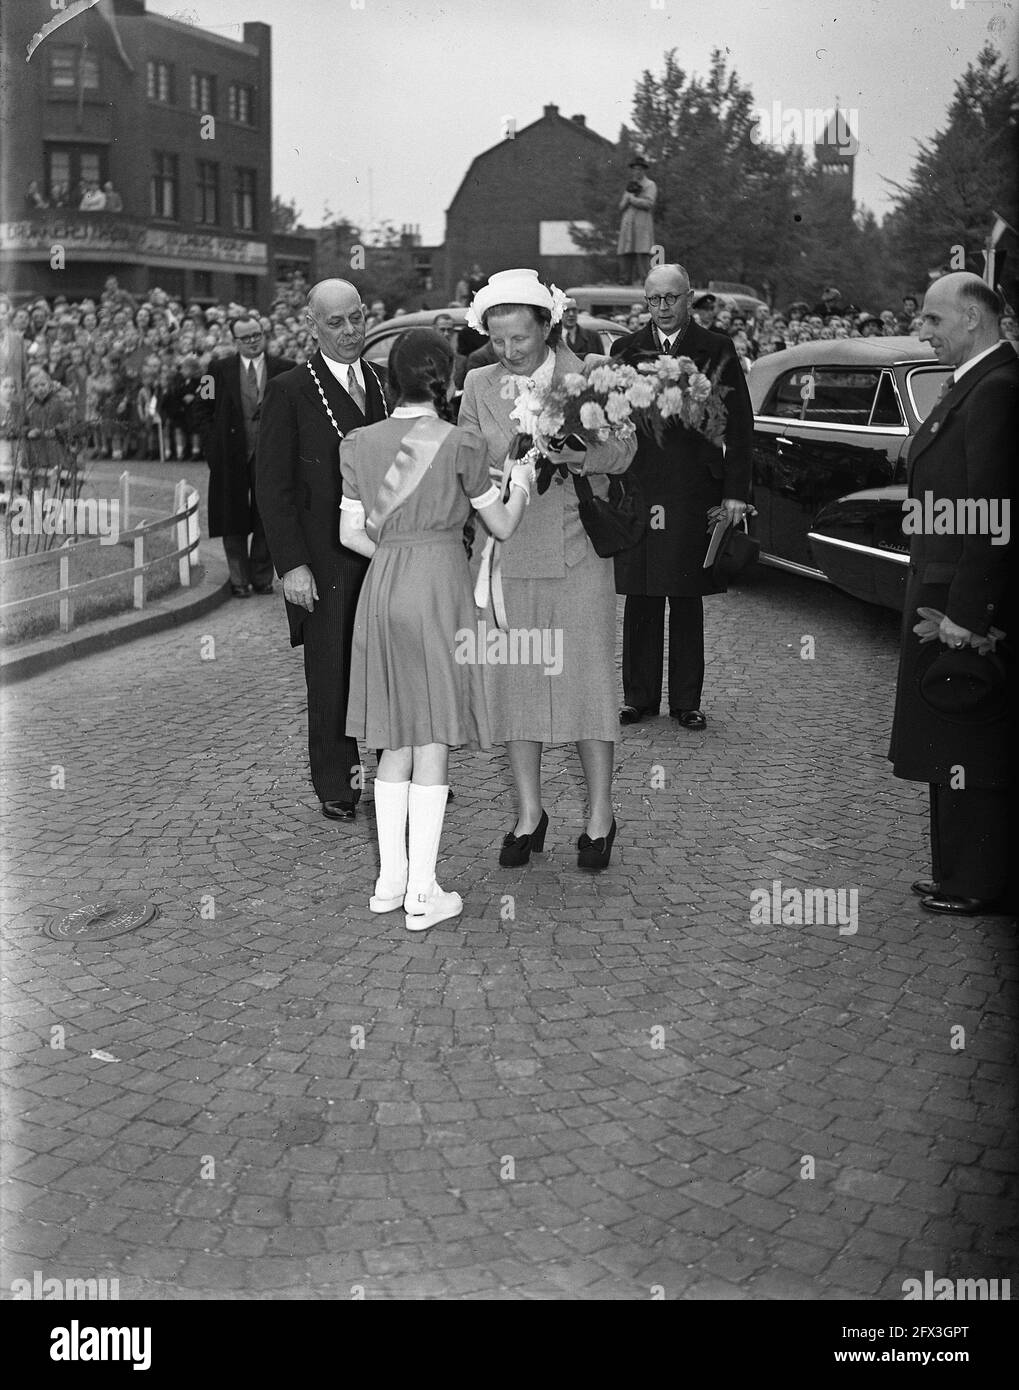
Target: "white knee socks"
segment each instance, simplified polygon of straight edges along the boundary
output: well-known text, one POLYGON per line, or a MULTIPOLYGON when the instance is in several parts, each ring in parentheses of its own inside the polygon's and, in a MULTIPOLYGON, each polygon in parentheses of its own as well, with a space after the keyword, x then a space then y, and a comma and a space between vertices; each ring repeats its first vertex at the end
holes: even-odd
POLYGON ((412 783, 409 790, 408 803, 409 844, 407 893, 404 902, 408 927, 412 930, 421 930, 447 918, 458 915, 462 908, 462 901, 456 893, 444 893, 436 882, 435 871, 448 794, 448 785, 428 786, 412 783))
POLYGON ((409 782, 383 782, 376 778, 374 784, 374 797, 380 861, 380 873, 369 906, 373 912, 386 912, 395 910, 402 904, 407 887, 408 875, 407 835, 409 782))

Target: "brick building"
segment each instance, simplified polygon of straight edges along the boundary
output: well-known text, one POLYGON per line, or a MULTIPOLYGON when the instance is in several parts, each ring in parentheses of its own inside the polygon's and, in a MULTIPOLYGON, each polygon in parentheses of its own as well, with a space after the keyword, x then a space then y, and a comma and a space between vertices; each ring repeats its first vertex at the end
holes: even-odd
POLYGON ((486 274, 517 266, 532 267, 561 286, 584 281, 589 275, 590 259, 574 247, 568 232, 569 223, 584 220, 586 179, 598 173, 616 152, 613 143, 587 127, 584 115, 563 118, 555 104, 548 104, 539 120, 519 130, 508 129, 505 139, 474 158, 446 213, 445 268, 447 291, 451 296, 459 279, 476 261, 486 274))
POLYGON ((124 288, 143 293, 156 285, 183 299, 234 299, 266 307, 272 294, 271 203, 271 30, 264 23, 245 23, 240 41, 146 12, 144 0, 105 0, 56 27, 25 57, 34 34, 59 16, 48 0, 21 0, 3 5, 0 20, 3 57, 0 115, 5 139, 0 193, 0 280, 17 298, 33 295, 97 296, 107 275, 116 275, 124 288), (114 187, 113 209, 81 210, 81 192, 91 185, 114 187), (37 207, 26 194, 33 181, 50 207, 37 207))

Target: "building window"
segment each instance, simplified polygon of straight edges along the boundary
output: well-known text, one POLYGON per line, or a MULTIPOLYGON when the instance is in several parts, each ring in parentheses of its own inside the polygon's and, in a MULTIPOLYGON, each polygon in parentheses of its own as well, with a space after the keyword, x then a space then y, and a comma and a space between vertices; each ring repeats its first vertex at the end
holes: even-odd
POLYGON ((108 179, 106 148, 80 145, 63 146, 54 144, 45 147, 45 168, 46 196, 52 206, 78 208, 86 184, 94 182, 101 186, 108 179))
POLYGON ((75 93, 80 89, 84 91, 99 91, 99 60, 84 48, 73 46, 57 46, 49 51, 49 86, 52 92, 75 93))
POLYGON ((246 231, 255 230, 255 170, 238 168, 235 173, 233 220, 235 229, 246 231))
POLYGON ((190 108, 203 114, 215 114, 216 98, 216 79, 213 75, 201 73, 192 73, 190 80, 190 108))
POLYGON ((250 85, 235 83, 230 83, 228 98, 228 114, 230 119, 241 124, 254 125, 254 90, 250 85))
POLYGON ((147 60, 147 95, 149 100, 168 104, 173 102, 174 98, 173 68, 171 64, 161 60, 147 60))
POLYGON ((152 217, 170 220, 176 220, 178 216, 178 157, 174 154, 156 151, 153 155, 153 168, 150 184, 150 209, 152 217))
POLYGON ((196 224, 209 225, 217 224, 219 220, 218 201, 218 165, 208 161, 198 161, 196 165, 196 175, 195 220, 196 224))
POLYGON ((192 298, 199 299, 213 299, 213 279, 212 272, 195 270, 192 274, 192 298))
POLYGON ((238 273, 235 277, 235 297, 238 302, 245 305, 250 305, 254 303, 257 293, 255 276, 238 273))

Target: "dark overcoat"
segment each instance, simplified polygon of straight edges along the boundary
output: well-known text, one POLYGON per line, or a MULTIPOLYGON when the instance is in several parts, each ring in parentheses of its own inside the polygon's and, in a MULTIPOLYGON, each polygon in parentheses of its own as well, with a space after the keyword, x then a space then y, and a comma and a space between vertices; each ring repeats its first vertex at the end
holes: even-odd
MULTIPOLYGON (((722 592, 703 565, 709 537, 707 512, 725 497, 746 501, 750 496, 753 411, 743 369, 730 340, 691 321, 672 347, 671 356, 688 356, 709 378, 719 372, 719 385, 731 388, 724 397, 727 414, 724 451, 701 434, 678 423, 669 427, 661 447, 653 437, 641 433, 631 472, 641 484, 651 520, 640 543, 615 557, 616 590, 619 594, 693 596, 722 592)), ((611 355, 633 365, 659 356, 651 323, 633 334, 615 340, 611 355)))
MULTIPOLYGON (((254 476, 249 456, 244 424, 240 377, 240 353, 229 357, 214 359, 209 365, 207 374, 213 378, 213 393, 207 397, 200 391, 198 396, 200 425, 204 448, 210 471, 208 497, 209 535, 213 537, 251 534, 254 528, 251 504, 254 490, 254 476)), ((294 364, 290 359, 266 356, 266 391, 273 377, 292 369, 294 364)))
MULTIPOLYGON (((966 788, 1002 788, 1008 784, 1008 719, 949 718, 933 709, 920 695, 919 678, 929 657, 913 630, 919 606, 934 608, 960 626, 983 636, 991 626, 1010 634, 1012 641, 997 649, 1012 685, 1013 626, 1017 617, 1011 544, 994 544, 992 535, 971 532, 945 535, 920 531, 912 535, 897 689, 889 754, 896 777, 951 786, 954 769, 963 768, 966 788)), ((1010 508, 1011 478, 1019 417, 1019 362, 1010 344, 1002 343, 954 384, 935 405, 912 441, 908 462, 908 496, 922 505, 928 492, 933 500, 985 499, 1010 508)))
POLYGON ((257 501, 274 566, 279 577, 304 564, 311 568, 321 600, 314 613, 287 603, 292 646, 300 645, 307 622, 329 625, 334 607, 345 633, 352 627, 357 598, 369 560, 339 544, 340 499, 342 494, 337 427, 344 434, 387 417, 383 399, 384 373, 361 359, 367 401, 363 415, 333 376, 318 350, 311 360, 337 423, 334 427, 307 365, 296 366, 270 380, 263 400, 257 461, 257 501))

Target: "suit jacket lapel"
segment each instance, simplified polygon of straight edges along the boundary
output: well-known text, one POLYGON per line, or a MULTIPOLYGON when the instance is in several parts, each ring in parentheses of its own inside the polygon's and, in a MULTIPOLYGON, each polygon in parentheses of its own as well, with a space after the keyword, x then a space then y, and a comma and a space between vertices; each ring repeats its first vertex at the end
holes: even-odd
POLYGON ((910 446, 908 464, 908 474, 911 482, 915 465, 922 452, 935 440, 951 412, 958 408, 978 382, 991 371, 1008 363, 1015 353, 1008 343, 1003 343, 956 382, 935 405, 922 423, 910 446))
POLYGON ((237 353, 227 363, 224 372, 224 380, 226 388, 238 410, 243 411, 241 384, 241 355, 237 353))
POLYGON ((388 417, 381 388, 377 377, 371 365, 362 357, 360 361, 365 388, 366 405, 365 414, 366 423, 375 423, 388 417))

